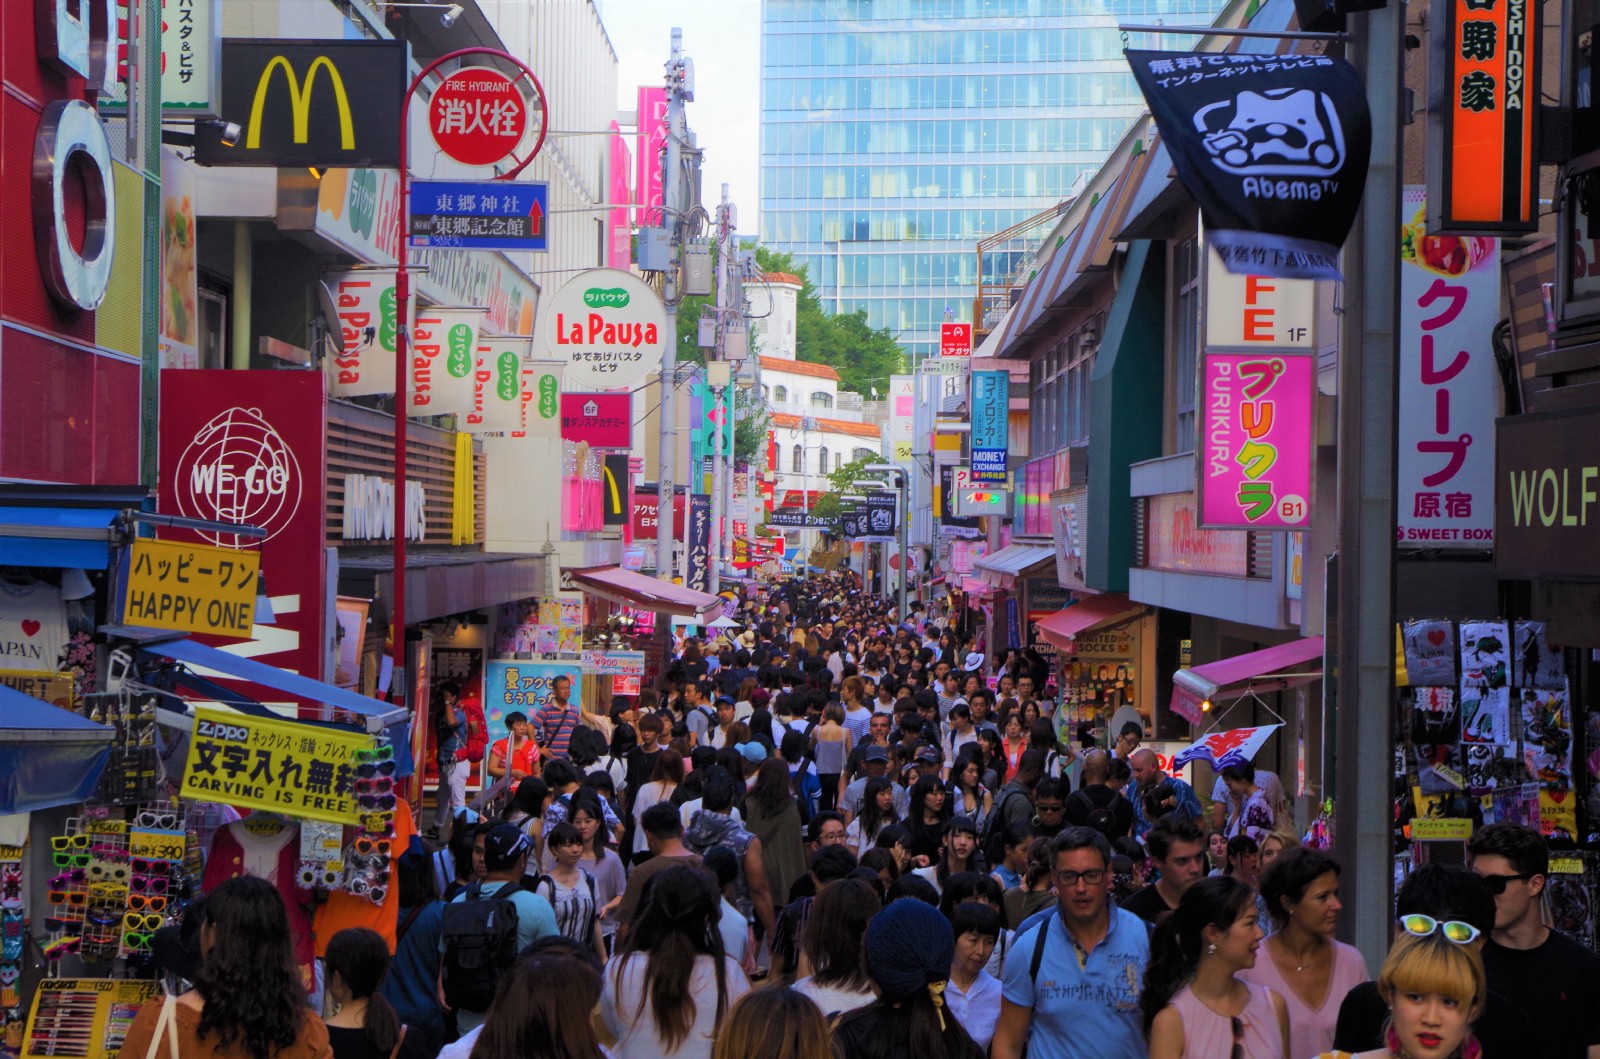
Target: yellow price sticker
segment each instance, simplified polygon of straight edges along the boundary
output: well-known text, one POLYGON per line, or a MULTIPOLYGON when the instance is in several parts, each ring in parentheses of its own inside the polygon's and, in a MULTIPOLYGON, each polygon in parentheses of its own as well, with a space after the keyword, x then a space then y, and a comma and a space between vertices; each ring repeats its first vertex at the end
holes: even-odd
POLYGON ((1411 838, 1415 841, 1464 841, 1470 838, 1472 833, 1472 820, 1463 818, 1414 818, 1411 823, 1411 838))
POLYGON ((181 831, 167 831, 143 829, 136 828, 129 833, 129 848, 130 856, 145 859, 167 861, 182 861, 186 851, 185 833, 181 831))
POLYGON ((1575 874, 1580 875, 1584 873, 1584 864, 1582 859, 1566 857, 1551 857, 1549 864, 1549 872, 1553 874, 1575 874))

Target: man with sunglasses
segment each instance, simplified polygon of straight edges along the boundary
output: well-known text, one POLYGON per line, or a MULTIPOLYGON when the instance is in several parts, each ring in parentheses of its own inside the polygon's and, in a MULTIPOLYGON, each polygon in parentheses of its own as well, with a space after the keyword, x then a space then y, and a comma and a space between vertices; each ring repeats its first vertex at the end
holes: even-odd
POLYGON ((1149 959, 1149 934, 1139 918, 1111 903, 1110 845, 1104 835, 1087 827, 1067 827, 1052 840, 1050 858, 1058 908, 1023 926, 1014 939, 1005 966, 1001 1011, 990 1050, 994 1059, 1065 1059, 1142 1059, 1147 1055, 1139 1006, 1145 967, 1149 959))
POLYGON ((1535 1024, 1536 1054, 1543 1059, 1600 1059, 1600 959, 1578 942, 1544 925, 1543 902, 1549 868, 1549 848, 1539 832, 1521 825, 1502 823, 1480 828, 1467 843, 1471 867, 1483 880, 1495 903, 1494 925, 1482 954, 1489 990, 1500 992, 1535 1024))
MULTIPOLYGON (((1495 904, 1481 878, 1462 866, 1447 864, 1426 864, 1411 873, 1397 892, 1395 937, 1405 932, 1428 934, 1441 930, 1449 940, 1482 950, 1495 922, 1495 904)), ((1356 985, 1341 1002, 1333 1049, 1352 1053, 1383 1049, 1390 1012, 1374 980, 1356 985)), ((1537 1032, 1530 1018, 1491 985, 1481 1014, 1473 1025, 1473 1033, 1482 1048, 1483 1059, 1525 1055, 1537 1032)))

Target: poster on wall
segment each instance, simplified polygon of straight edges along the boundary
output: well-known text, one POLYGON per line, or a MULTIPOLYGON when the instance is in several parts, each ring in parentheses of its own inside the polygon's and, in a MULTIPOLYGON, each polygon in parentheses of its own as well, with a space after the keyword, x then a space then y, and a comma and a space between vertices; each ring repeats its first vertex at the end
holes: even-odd
POLYGON ((504 727, 503 717, 512 712, 520 712, 529 717, 553 702, 553 683, 558 676, 566 676, 573 682, 568 702, 576 704, 582 701, 583 666, 578 660, 567 662, 530 661, 510 659, 492 659, 486 663, 485 714, 491 730, 496 731, 504 727))
POLYGON ((161 369, 190 369, 199 367, 198 340, 197 230, 195 220, 195 170, 173 148, 163 147, 161 154, 161 260, 159 347, 161 369))
POLYGON ((1397 468, 1397 548, 1492 549, 1494 525, 1495 418, 1499 415, 1499 380, 1492 335, 1501 313, 1499 240, 1479 236, 1429 235, 1425 228, 1428 204, 1423 186, 1407 186, 1402 199, 1399 354, 1400 362, 1397 468))

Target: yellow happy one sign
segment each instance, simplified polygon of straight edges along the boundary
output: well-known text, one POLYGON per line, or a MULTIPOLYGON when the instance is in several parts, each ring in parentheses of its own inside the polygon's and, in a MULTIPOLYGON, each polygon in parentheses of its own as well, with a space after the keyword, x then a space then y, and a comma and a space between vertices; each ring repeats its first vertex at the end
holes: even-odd
POLYGON ((139 538, 130 548, 121 599, 125 624, 180 631, 228 633, 249 638, 253 626, 260 567, 259 553, 214 546, 139 538))

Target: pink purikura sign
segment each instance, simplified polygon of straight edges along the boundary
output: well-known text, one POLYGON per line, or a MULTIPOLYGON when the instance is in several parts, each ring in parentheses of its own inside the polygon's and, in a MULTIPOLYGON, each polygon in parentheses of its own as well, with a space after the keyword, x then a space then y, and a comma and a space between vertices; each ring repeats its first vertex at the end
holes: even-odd
POLYGON ((1199 442, 1197 448, 1201 522, 1204 528, 1238 528, 1297 531, 1309 525, 1314 436, 1315 356, 1277 353, 1207 353, 1203 355, 1199 442))
POLYGON ((620 127, 614 119, 610 125, 614 134, 611 138, 610 161, 610 182, 609 201, 613 206, 608 212, 608 267, 625 271, 629 270, 632 256, 631 233, 628 204, 632 202, 630 182, 631 155, 625 138, 620 132, 620 127))
POLYGON ((639 208, 635 219, 641 226, 661 223, 659 209, 663 204, 663 190, 660 151, 666 139, 667 92, 664 87, 641 87, 637 95, 637 130, 638 142, 637 173, 634 202, 639 208))

